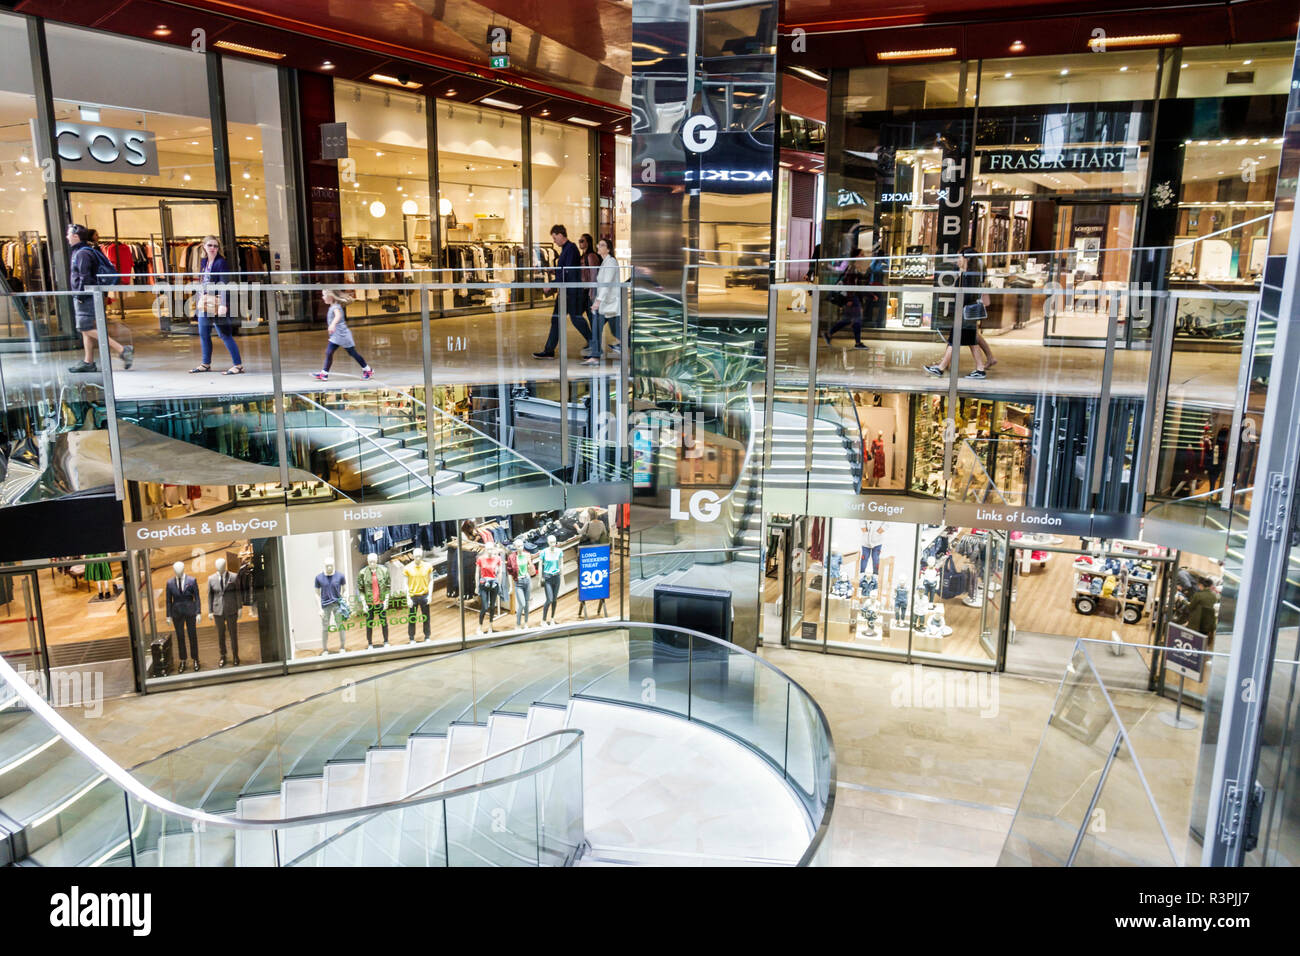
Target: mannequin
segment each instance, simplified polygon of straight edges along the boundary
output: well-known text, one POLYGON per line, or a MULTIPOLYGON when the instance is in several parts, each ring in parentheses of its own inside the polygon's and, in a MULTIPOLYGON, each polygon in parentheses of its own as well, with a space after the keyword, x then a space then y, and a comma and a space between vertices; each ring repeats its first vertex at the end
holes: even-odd
POLYGON ((885 445, 882 430, 877 430, 875 438, 871 443, 869 453, 869 475, 871 487, 879 487, 886 474, 885 445))
POLYGON ((555 619, 557 611, 558 599, 562 584, 562 562, 563 552, 556 545, 557 538, 553 534, 547 536, 547 547, 541 551, 540 558, 542 581, 545 593, 542 619, 544 627, 549 619, 551 624, 557 623, 555 619))
POLYGON ((432 573, 432 566, 424 560, 422 547, 415 547, 412 552, 413 561, 404 568, 407 592, 408 620, 408 642, 415 642, 416 617, 420 616, 423 623, 423 641, 429 641, 431 632, 429 604, 430 584, 432 573))
POLYGON ((529 608, 533 579, 538 575, 538 559, 527 552, 522 542, 516 542, 507 560, 507 570, 510 578, 514 583, 516 610, 516 627, 522 629, 528 627, 529 608))
POLYGON ((219 669, 227 666, 227 634, 230 640, 230 651, 234 666, 240 666, 237 633, 240 602, 237 574, 229 571, 225 558, 218 558, 215 562, 216 572, 207 579, 210 618, 216 626, 220 652, 219 669))
POLYGON ((860 575, 866 571, 867 565, 870 560, 872 575, 878 575, 884 536, 887 529, 884 523, 877 521, 867 521, 862 524, 862 542, 859 569, 860 575))
POLYGON ((493 620, 497 612, 498 586, 503 573, 503 562, 500 548, 495 544, 485 549, 476 560, 476 590, 480 604, 478 628, 477 633, 482 634, 484 615, 487 615, 488 633, 494 633, 493 620))
POLYGON ((188 632, 190 655, 193 659, 192 670, 197 672, 200 668, 197 640, 196 620, 200 612, 200 597, 197 583, 194 577, 185 574, 183 562, 178 561, 173 564, 173 577, 168 580, 165 588, 167 617, 171 619, 176 637, 180 662, 178 670, 183 672, 187 661, 186 632, 188 632))
POLYGON ((357 584, 360 607, 366 618, 366 639, 368 647, 373 647, 373 629, 376 622, 381 626, 384 647, 389 644, 389 636, 387 612, 388 601, 391 593, 391 581, 388 568, 380 564, 376 553, 367 554, 367 564, 358 575, 357 584))
MULTIPOLYGON (((95 600, 110 600, 116 596, 117 589, 113 584, 113 576, 110 564, 105 561, 94 561, 88 560, 85 565, 85 579, 87 583, 94 581, 97 587, 97 594, 95 600)), ((105 554, 96 554, 89 557, 96 558, 104 557, 105 554)))
POLYGON ((315 577, 314 585, 318 591, 320 600, 321 632, 322 655, 329 653, 328 641, 332 622, 338 633, 340 654, 346 649, 345 615, 342 608, 346 590, 346 580, 343 574, 336 571, 333 557, 325 559, 323 572, 315 577))

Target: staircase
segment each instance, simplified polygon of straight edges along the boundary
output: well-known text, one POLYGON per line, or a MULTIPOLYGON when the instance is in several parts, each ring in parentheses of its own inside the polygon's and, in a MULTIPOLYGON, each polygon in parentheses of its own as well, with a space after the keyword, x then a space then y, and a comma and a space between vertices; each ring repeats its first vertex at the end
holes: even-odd
MULTIPOLYGON (((406 498, 430 489, 437 495, 453 495, 555 481, 555 477, 538 465, 473 428, 441 412, 436 412, 432 456, 421 405, 405 416, 362 408, 336 395, 319 404, 299 394, 292 399, 315 405, 328 416, 330 437, 319 443, 313 442, 317 473, 329 473, 336 488, 357 500, 406 498)), ((293 416, 286 412, 286 423, 293 435, 293 416)))
POLYGON ((805 465, 805 451, 807 444, 805 415, 791 410, 791 406, 782 404, 774 409, 771 437, 770 463, 764 474, 765 486, 796 488, 850 494, 858 494, 857 465, 851 458, 852 443, 843 426, 821 418, 814 418, 812 440, 812 470, 805 465))

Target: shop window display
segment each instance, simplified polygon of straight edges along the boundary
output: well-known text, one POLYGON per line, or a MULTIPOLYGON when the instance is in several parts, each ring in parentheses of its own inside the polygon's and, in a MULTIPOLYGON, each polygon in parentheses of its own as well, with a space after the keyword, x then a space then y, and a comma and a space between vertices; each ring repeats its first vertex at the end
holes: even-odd
MULTIPOLYGON (((520 117, 481 107, 465 107, 449 101, 438 102, 438 210, 445 282, 523 282, 528 265, 523 214, 522 123, 520 117)), ((442 292, 443 308, 487 307, 527 301, 530 290, 490 290, 459 288, 442 292)))
MULTIPOLYGON (((965 398, 959 399, 953 467, 948 497, 953 500, 1014 505, 1027 505, 1027 490, 1033 483, 1034 406, 1028 403, 965 398)), ((943 494, 943 430, 947 398, 941 395, 926 395, 916 398, 912 425, 913 449, 911 490, 939 498, 943 494)))
POLYGON ((147 678, 151 681, 186 674, 281 661, 282 655, 280 580, 282 558, 279 538, 263 538, 201 543, 136 551, 133 557, 145 620, 139 630, 147 678))

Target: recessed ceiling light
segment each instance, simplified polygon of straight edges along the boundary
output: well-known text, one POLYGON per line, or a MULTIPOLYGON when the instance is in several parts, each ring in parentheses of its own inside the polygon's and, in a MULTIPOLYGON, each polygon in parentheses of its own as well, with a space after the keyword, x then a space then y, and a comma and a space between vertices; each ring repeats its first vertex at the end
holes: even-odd
POLYGON ((198 146, 199 145, 199 141, 192 141, 191 140, 190 145, 194 146, 198 146))
POLYGON ((154 36, 165 37, 171 35, 172 31, 166 24, 158 24, 152 31, 154 36))
POLYGON ((550 116, 550 109, 542 109, 539 114, 541 116, 550 116))
POLYGON ((322 63, 321 68, 325 70, 331 70, 335 69, 335 65, 331 60, 326 60, 322 63))
POLYGON ((1254 60, 1250 59, 1247 59, 1243 61, 1243 65, 1248 66, 1252 64, 1254 60))
POLYGON ((1025 49, 1025 45, 1022 41, 1017 39, 1011 43, 1009 48, 1011 52, 1016 53, 1023 52, 1025 49))
POLYGON ((457 95, 457 90, 453 89, 448 89, 450 90, 445 91, 444 95, 450 97, 457 95))
POLYGON ((501 100, 491 97, 485 97, 479 101, 482 104, 509 110, 517 110, 521 109, 521 105, 501 100))
POLYGON ((1112 47, 1128 47, 1177 43, 1181 39, 1181 35, 1176 33, 1161 34, 1096 37, 1089 40, 1088 46, 1095 51, 1100 51, 1112 47))
POLYGON ((1059 75, 1064 76, 1068 75, 1070 70, 1066 69, 1061 69, 1059 75))
POLYGON ((218 48, 238 53, 276 60, 284 59, 285 53, 259 48, 224 40, 217 40, 213 45, 218 48))
POLYGON ((1122 66, 1119 68, 1119 72, 1126 72, 1128 71, 1128 67, 1126 66, 1122 66))
POLYGON ((819 82, 827 82, 827 77, 811 69, 800 66, 791 66, 792 70, 806 76, 819 82))
POLYGON ((1011 72, 1005 72, 1004 74, 1004 78, 1008 78, 1008 79, 1013 77, 1013 73, 1011 72))
POLYGON ((953 47, 928 48, 907 50, 882 51, 877 53, 877 58, 884 61, 925 58, 932 58, 956 55, 957 50, 953 47))
POLYGON ((384 156, 384 155, 383 151, 378 151, 378 149, 375 153, 376 158, 380 157, 384 156))
POLYGON ((600 123, 587 119, 575 116, 571 116, 566 120, 569 122, 585 126, 592 127, 599 126, 600 123))

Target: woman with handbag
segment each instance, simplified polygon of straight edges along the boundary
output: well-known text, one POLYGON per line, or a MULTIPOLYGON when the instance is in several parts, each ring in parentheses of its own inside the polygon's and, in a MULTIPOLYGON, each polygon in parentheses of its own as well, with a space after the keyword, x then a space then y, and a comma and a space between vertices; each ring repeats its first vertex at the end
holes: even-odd
POLYGON ((231 324, 225 292, 218 289, 218 284, 230 281, 227 260, 221 254, 219 240, 214 236, 208 235, 202 240, 203 255, 198 276, 199 287, 196 297, 196 315, 201 346, 201 363, 190 371, 194 373, 211 372, 212 345, 211 334, 214 325, 218 334, 229 353, 233 364, 224 374, 242 374, 244 370, 239 349, 231 333, 231 324))
MULTIPOLYGON (((961 316, 955 317, 953 328, 949 333, 945 354, 938 364, 924 366, 925 370, 935 375, 944 375, 951 363, 953 350, 960 329, 960 345, 970 347, 975 369, 965 377, 975 379, 986 379, 986 369, 995 362, 979 330, 979 322, 988 316, 986 309, 988 297, 986 293, 981 293, 964 303, 961 316), (981 362, 981 347, 987 359, 981 362)), ((980 289, 984 283, 984 274, 978 253, 973 247, 967 246, 958 255, 960 271, 958 288, 980 289)))

